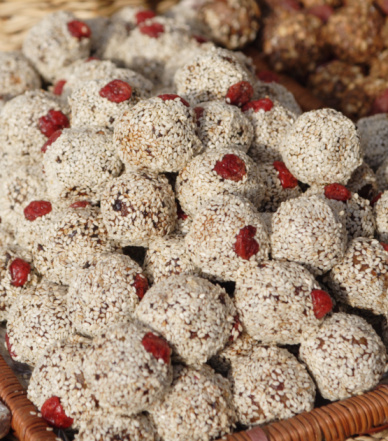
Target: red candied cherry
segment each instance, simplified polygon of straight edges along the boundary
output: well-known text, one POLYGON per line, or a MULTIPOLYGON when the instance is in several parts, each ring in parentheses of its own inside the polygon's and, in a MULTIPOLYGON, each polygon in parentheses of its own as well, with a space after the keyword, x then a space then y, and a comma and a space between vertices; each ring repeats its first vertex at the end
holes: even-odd
POLYGON ((66 415, 59 398, 54 396, 45 401, 41 409, 41 413, 43 418, 52 426, 59 429, 66 429, 72 426, 74 420, 66 415))
POLYGON ((115 79, 107 84, 102 88, 100 89, 99 94, 102 97, 107 99, 112 102, 119 103, 123 102, 130 99, 132 94, 132 88, 127 82, 117 79, 115 79))
POLYGON ((14 360, 17 356, 15 352, 14 353, 13 348, 9 340, 9 337, 7 333, 5 335, 5 340, 8 352, 12 360, 14 360))
POLYGON ((162 94, 157 96, 164 101, 175 100, 176 98, 180 98, 179 99, 186 107, 190 107, 190 104, 184 99, 178 95, 174 94, 162 94))
POLYGON ((136 294, 139 298, 140 300, 143 298, 149 287, 147 278, 144 275, 140 274, 136 274, 133 287, 134 286, 136 290, 136 294))
POLYGON ((144 10, 136 13, 135 16, 137 24, 138 25, 142 23, 148 19, 154 18, 156 15, 154 11, 150 10, 144 10))
POLYGON ((261 81, 267 83, 269 83, 274 82, 279 83, 279 77, 275 72, 267 70, 266 70, 258 73, 257 74, 257 78, 261 81))
POLYGON ((70 124, 67 116, 60 111, 55 110, 51 109, 47 114, 39 118, 38 126, 42 134, 48 138, 55 132, 64 128, 69 128, 70 124))
POLYGON ((382 196, 383 193, 381 192, 379 193, 372 199, 370 205, 371 203, 372 208, 378 201, 382 196))
POLYGON ((156 22, 149 25, 143 24, 143 23, 139 25, 139 29, 141 33, 148 36, 152 38, 159 38, 160 35, 164 33, 165 30, 163 24, 159 23, 156 22))
POLYGON ((320 19, 324 23, 326 23, 334 12, 333 8, 331 6, 327 5, 317 5, 307 9, 307 13, 315 16, 320 19))
POLYGON ((290 189, 295 188, 298 184, 298 183, 297 179, 293 176, 284 163, 285 162, 279 161, 275 161, 273 164, 274 168, 277 170, 279 179, 283 188, 286 189, 290 189))
POLYGON ((84 208, 91 204, 90 203, 89 201, 77 201, 73 203, 68 207, 71 208, 75 208, 73 209, 80 208, 84 208))
POLYGON ((231 181, 237 182, 241 181, 247 173, 245 164, 243 160, 237 156, 233 154, 226 154, 221 160, 216 162, 213 170, 220 176, 224 179, 233 180, 231 181))
POLYGON ((324 193, 326 198, 329 199, 345 202, 350 199, 351 199, 351 193, 346 187, 342 185, 337 183, 333 183, 333 184, 326 185, 325 188, 324 193))
POLYGON ((252 101, 248 103, 242 107, 242 111, 245 112, 251 109, 256 113, 260 110, 264 110, 266 112, 270 111, 273 107, 274 106, 273 101, 268 98, 263 98, 258 100, 252 101))
POLYGON ((256 233, 257 229, 256 227, 249 225, 242 228, 239 232, 236 237, 236 241, 234 245, 234 250, 238 256, 245 260, 249 260, 250 258, 258 253, 260 248, 258 243, 254 237, 256 233))
POLYGON ((87 24, 81 21, 77 20, 74 20, 69 22, 68 21, 67 26, 68 30, 72 36, 80 40, 84 38, 90 38, 91 34, 91 30, 87 24))
POLYGON ((382 113, 388 113, 388 89, 386 89, 383 93, 376 97, 372 104, 371 111, 371 115, 382 113))
POLYGON ((162 359, 166 364, 170 364, 171 349, 165 339, 161 337, 157 336, 151 332, 147 332, 149 333, 145 334, 142 340, 142 344, 145 350, 153 355, 156 359, 162 359))
POLYGON ((41 150, 44 153, 46 153, 47 149, 47 147, 54 143, 61 135, 62 134, 62 130, 57 130, 51 135, 42 147, 41 150))
POLYGON ((318 289, 314 289, 311 293, 314 314, 317 319, 321 319, 327 314, 332 311, 333 305, 332 299, 328 293, 322 290, 318 289))
POLYGON ((234 318, 234 323, 231 331, 232 335, 229 337, 229 341, 235 341, 241 334, 243 329, 238 315, 235 315, 234 318))
POLYGON ((56 82, 53 89, 53 94, 58 95, 58 96, 62 95, 64 86, 65 85, 67 81, 65 80, 60 80, 56 82))
POLYGON ((380 241, 380 245, 384 248, 384 250, 388 252, 388 244, 381 242, 380 241))
POLYGON ((248 103, 252 98, 254 93, 254 89, 250 83, 246 81, 241 81, 237 83, 230 86, 227 92, 225 99, 227 103, 236 106, 241 107, 248 103))
POLYGON ((24 285, 27 281, 29 275, 31 271, 31 267, 29 263, 20 258, 16 258, 11 264, 9 268, 11 276, 11 283, 13 286, 20 287, 24 285))
POLYGON ((24 215, 26 219, 30 221, 34 221, 39 217, 41 217, 51 212, 52 210, 52 206, 50 202, 48 201, 32 201, 24 210, 24 215))

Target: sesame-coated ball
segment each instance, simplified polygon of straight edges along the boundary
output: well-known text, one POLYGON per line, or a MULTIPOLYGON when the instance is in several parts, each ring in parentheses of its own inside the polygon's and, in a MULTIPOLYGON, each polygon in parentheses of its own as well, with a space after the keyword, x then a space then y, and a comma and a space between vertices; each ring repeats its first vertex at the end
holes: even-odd
POLYGON ((381 165, 388 155, 388 116, 384 113, 378 113, 380 114, 362 118, 357 121, 357 129, 360 136, 360 140, 365 162, 373 169, 376 170, 381 165))
POLYGON ((388 191, 384 191, 381 196, 377 201, 374 206, 374 211, 376 220, 377 234, 380 240, 388 244, 388 191))

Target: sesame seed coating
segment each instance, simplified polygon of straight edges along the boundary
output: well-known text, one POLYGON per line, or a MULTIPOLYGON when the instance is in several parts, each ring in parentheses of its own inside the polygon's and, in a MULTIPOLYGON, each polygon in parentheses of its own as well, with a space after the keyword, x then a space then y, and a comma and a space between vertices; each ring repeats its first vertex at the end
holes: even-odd
POLYGON ((148 246, 149 242, 158 237, 165 237, 174 230, 177 217, 177 212, 174 193, 165 176, 141 172, 129 172, 111 181, 107 186, 101 200, 101 212, 110 238, 119 242, 121 246, 148 246))
POLYGON ((272 233, 271 237, 272 255, 274 259, 293 261, 302 264, 315 275, 323 274, 329 270, 343 258, 346 248, 347 240, 346 229, 336 210, 332 209, 330 205, 318 197, 314 196, 303 196, 283 202, 272 218, 272 233))
POLYGON ((300 357, 306 364, 308 369, 312 375, 322 396, 332 401, 347 398, 352 395, 358 395, 376 386, 385 370, 387 357, 385 348, 380 338, 366 321, 358 316, 341 313, 336 313, 324 322, 315 336, 311 337, 302 343, 300 349, 300 357))
POLYGON ((360 136, 360 140, 365 162, 373 169, 377 169, 387 156, 388 148, 388 116, 384 113, 379 113, 379 114, 359 119, 357 122, 357 129, 360 136))
POLYGON ((388 210, 388 191, 384 191, 381 197, 374 206, 374 210, 376 221, 377 233, 380 240, 384 242, 388 242, 388 214, 387 216, 388 210))
POLYGON ((187 249, 193 261, 202 271, 225 281, 236 280, 237 272, 242 267, 256 266, 258 262, 268 259, 270 248, 270 243, 265 225, 260 215, 248 200, 232 195, 225 194, 217 197, 208 202, 197 214, 185 239, 187 249), (255 232, 251 240, 258 244, 258 251, 246 260, 239 256, 235 250, 237 236, 243 228, 249 226, 254 227, 255 232))
POLYGON ((377 185, 380 190, 384 191, 388 189, 388 156, 387 156, 376 171, 376 177, 377 185))
POLYGON ((154 405, 151 411, 151 415, 155 423, 157 432, 162 438, 171 441, 209 441, 231 432, 236 420, 236 415, 232 402, 232 398, 229 381, 213 371, 209 366, 204 365, 196 369, 189 367, 178 366, 174 367, 174 379, 171 389, 163 401, 154 405))
POLYGON ((230 338, 235 339, 239 334, 239 330, 234 328, 236 310, 232 301, 224 289, 213 284, 209 281, 193 275, 182 274, 177 276, 172 276, 155 284, 145 295, 135 312, 136 317, 163 335, 170 344, 176 359, 188 365, 199 365, 204 363, 212 356, 222 349, 230 338))
POLYGON ((334 182, 346 184, 354 170, 362 163, 359 137, 353 122, 340 113, 332 109, 321 109, 304 113, 299 117, 283 139, 280 149, 284 162, 293 175, 299 180, 308 184, 329 184, 334 182))
POLYGON ((90 386, 92 392, 96 397, 101 408, 111 412, 118 412, 125 415, 132 415, 146 410, 156 401, 161 399, 167 391, 172 379, 172 370, 170 364, 158 359, 151 353, 146 350, 142 343, 144 336, 151 331, 149 327, 137 321, 127 323, 114 326, 95 338, 84 356, 82 367, 86 381, 90 386))
POLYGON ((254 99, 259 99, 269 97, 271 100, 279 102, 281 105, 297 116, 301 115, 302 111, 293 94, 284 86, 278 83, 274 82, 268 83, 256 80, 253 85, 255 90, 254 99))

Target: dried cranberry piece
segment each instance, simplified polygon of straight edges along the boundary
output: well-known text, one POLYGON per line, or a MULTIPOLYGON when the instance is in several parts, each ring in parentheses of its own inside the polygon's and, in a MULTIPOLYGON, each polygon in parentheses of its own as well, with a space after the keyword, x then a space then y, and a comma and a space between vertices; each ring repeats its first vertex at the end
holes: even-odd
POLYGON ((388 252, 388 244, 381 242, 380 241, 380 245, 384 248, 384 250, 388 252))
POLYGON ((8 334, 6 332, 5 336, 5 340, 8 352, 12 360, 14 360, 17 356, 13 349, 12 345, 10 343, 8 334))
POLYGON ((330 17, 334 12, 333 8, 331 6, 327 5, 317 5, 307 9, 307 13, 315 16, 320 19, 324 23, 326 23, 330 17))
POLYGON ((141 33, 148 36, 152 38, 159 38, 160 35, 164 33, 164 26, 160 23, 153 23, 149 25, 143 24, 139 24, 139 29, 141 33))
POLYGON ((209 40, 204 37, 200 35, 194 34, 196 35, 192 35, 192 36, 198 43, 202 44, 208 42, 209 40))
POLYGON ((157 336, 151 332, 147 332, 149 333, 145 334, 142 340, 142 344, 145 350, 153 355, 156 359, 162 359, 166 364, 170 364, 171 349, 168 344, 166 340, 161 337, 157 336))
POLYGON ((371 201, 370 204, 372 207, 379 201, 382 196, 382 192, 378 193, 371 201))
POLYGON ((84 208, 92 204, 90 202, 85 200, 86 201, 77 201, 73 203, 68 207, 71 208, 75 208, 73 209, 80 208, 84 208))
POLYGON ((27 281, 29 275, 31 271, 31 267, 29 263, 20 258, 14 259, 9 268, 11 276, 11 283, 13 286, 20 287, 24 285, 27 281))
POLYGON ((182 103, 187 107, 190 107, 190 104, 184 99, 178 95, 174 94, 160 94, 162 95, 158 95, 158 98, 162 99, 163 101, 174 100, 177 98, 179 98, 182 103))
POLYGON ((80 40, 84 38, 89 38, 91 35, 91 30, 87 24, 81 21, 77 20, 74 20, 67 23, 67 27, 70 34, 74 37, 80 40))
POLYGON ((48 139, 55 131, 70 127, 69 121, 66 115, 65 115, 60 111, 55 110, 51 109, 46 115, 39 118, 38 126, 42 134, 44 134, 48 139))
POLYGON ((248 103, 242 107, 242 111, 245 112, 251 109, 253 109, 254 112, 258 112, 259 110, 263 110, 266 112, 270 111, 273 107, 274 106, 273 101, 268 98, 263 98, 258 100, 252 101, 248 103))
POLYGON ((229 338, 229 341, 235 341, 242 332, 242 326, 238 315, 235 315, 234 318, 234 323, 231 332, 235 331, 235 335, 231 335, 229 338))
POLYGON ((322 290, 318 289, 314 289, 311 293, 314 314, 317 319, 321 319, 327 314, 332 311, 333 305, 332 299, 328 293, 322 290))
POLYGON ((65 85, 67 81, 65 80, 58 80, 54 86, 53 90, 53 94, 58 95, 58 96, 62 95, 64 86, 65 85))
POLYGON ((134 282, 134 286, 136 290, 136 295, 141 299, 143 298, 149 287, 147 278, 144 275, 140 274, 136 274, 134 282))
POLYGON ((61 135, 62 134, 62 130, 57 130, 51 135, 42 147, 41 150, 44 154, 47 150, 47 147, 54 143, 61 135))
POLYGON ((135 16, 137 24, 138 25, 142 23, 148 19, 154 18, 156 15, 154 11, 150 10, 144 10, 136 13, 135 16))
POLYGON ((197 126, 199 127, 200 125, 200 118, 202 118, 204 112, 204 108, 202 107, 195 107, 194 110, 196 117, 197 126))
POLYGON ((249 82, 245 81, 241 81, 229 87, 225 99, 228 104, 234 105, 239 107, 243 106, 250 101, 254 94, 254 90, 252 86, 249 82))
POLYGON ((32 201, 24 210, 24 215, 26 219, 30 221, 34 221, 39 217, 41 217, 51 212, 52 210, 52 206, 50 202, 48 201, 32 201))
POLYGON ((243 160, 237 156, 233 154, 225 154, 221 161, 217 161, 213 170, 224 179, 231 180, 235 182, 241 181, 247 173, 245 164, 243 160))
POLYGON ((112 102, 119 103, 130 99, 132 95, 132 87, 127 83, 119 79, 115 79, 107 84, 102 88, 100 89, 99 94, 102 97, 107 99, 112 102))
POLYGON ((41 409, 41 413, 43 418, 52 426, 59 429, 66 429, 70 427, 73 423, 73 419, 66 415, 62 406, 59 397, 53 396, 45 401, 41 409))
POLYGON ((386 89, 383 93, 376 97, 372 104, 371 111, 371 115, 382 113, 388 113, 388 89, 386 89))
POLYGON ((339 201, 345 202, 351 198, 351 193, 346 187, 342 185, 337 183, 333 183, 325 186, 324 194, 327 199, 331 199, 339 201))
POLYGON ((298 184, 298 183, 297 179, 293 176, 284 163, 285 162, 279 161, 275 161, 273 164, 274 168, 277 170, 279 179, 283 188, 286 189, 290 189, 295 188, 298 184))
POLYGON ((256 233, 257 229, 256 227, 249 225, 242 228, 239 232, 236 237, 236 241, 234 245, 234 250, 238 256, 245 260, 249 260, 250 258, 258 253, 260 248, 258 243, 254 237, 256 233))
POLYGON ((268 83, 274 82, 279 83, 279 77, 275 72, 267 70, 266 70, 258 73, 257 76, 258 79, 263 82, 268 83))

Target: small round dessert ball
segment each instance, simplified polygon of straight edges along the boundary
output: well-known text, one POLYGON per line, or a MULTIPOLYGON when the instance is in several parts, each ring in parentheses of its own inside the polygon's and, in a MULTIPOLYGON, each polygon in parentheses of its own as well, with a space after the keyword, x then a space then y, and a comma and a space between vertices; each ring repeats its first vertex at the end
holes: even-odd
POLYGON ((376 170, 381 165, 388 155, 388 115, 385 113, 378 113, 380 114, 362 118, 357 121, 357 128, 360 138, 361 145, 365 161, 372 169, 376 170))
POLYGON ((261 210, 265 210, 267 212, 276 212, 282 202, 297 197, 303 193, 295 177, 291 174, 282 161, 275 161, 273 162, 267 162, 259 165, 259 169, 263 186, 263 195, 260 206, 261 210))
POLYGON ((72 122, 72 127, 88 127, 93 126, 109 128, 113 130, 114 124, 121 114, 135 105, 140 99, 140 91, 128 82, 118 79, 102 79, 81 82, 73 89, 68 101, 71 108, 72 122))
POLYGON ((330 184, 334 182, 346 184, 355 169, 362 163, 360 141, 355 127, 352 121, 339 112, 332 109, 322 109, 304 113, 299 117, 283 139, 280 146, 282 157, 287 167, 294 176, 299 180, 310 185, 318 184, 330 184))
POLYGON ((29 364, 34 366, 47 347, 56 341, 65 339, 71 335, 71 323, 67 306, 67 287, 58 285, 50 282, 44 278, 37 287, 33 286, 21 295, 16 298, 9 311, 7 326, 7 332, 8 340, 7 344, 9 352, 13 360, 29 364))
POLYGON ((193 275, 182 274, 177 276, 172 276, 155 284, 145 295, 135 312, 137 318, 150 326, 162 335, 169 343, 177 360, 189 365, 199 365, 205 363, 214 355, 225 346, 230 339, 236 339, 241 331, 239 324, 235 307, 225 290, 219 286, 213 284, 209 281, 193 275))
POLYGON ((205 206, 209 200, 218 195, 227 193, 237 195, 249 199, 255 206, 259 206, 262 198, 263 186, 259 168, 251 158, 246 154, 239 150, 230 147, 225 149, 209 150, 196 157, 191 161, 181 170, 177 178, 176 185, 176 194, 183 211, 193 217, 201 208, 205 206))
POLYGON ((189 232, 185 237, 186 246, 192 260, 203 272, 224 281, 232 281, 236 280, 238 270, 243 267, 256 266, 258 262, 269 259, 270 243, 266 227, 260 215, 249 201, 238 196, 226 194, 216 197, 208 202, 197 214, 194 219, 189 232))
POLYGON ((384 191, 381 195, 377 200, 377 201, 374 205, 374 210, 376 222, 376 227, 378 236, 381 241, 388 243, 388 191, 384 191))
POLYGON ((116 121, 114 128, 114 141, 119 156, 128 170, 146 169, 156 172, 176 172, 186 165, 188 161, 202 150, 203 146, 196 134, 195 114, 186 101, 176 95, 168 94, 141 101, 129 110, 124 111, 116 121))
POLYGON ((376 176, 374 172, 366 162, 364 162, 356 169, 355 169, 351 177, 346 186, 352 193, 356 193, 363 198, 371 201, 378 193, 378 188, 376 176))
POLYGON ((252 144, 249 150, 249 154, 257 163, 277 160, 281 160, 281 155, 279 150, 279 146, 296 119, 296 115, 283 106, 278 101, 273 101, 267 97, 258 100, 252 101, 243 107, 244 112, 250 120, 254 128, 254 136, 252 144))
POLYGON ((331 271, 326 278, 326 282, 338 300, 353 307, 369 310, 376 314, 386 314, 388 310, 387 288, 388 280, 388 268, 387 261, 388 255, 386 249, 375 239, 358 237, 350 243, 343 260, 333 267, 331 271))
POLYGON ((69 189, 75 189, 88 195, 89 201, 98 202, 108 182, 119 175, 122 169, 122 164, 117 156, 113 143, 112 135, 110 131, 101 127, 81 128, 72 127, 71 129, 65 129, 60 133, 54 134, 55 141, 47 146, 46 150, 42 156, 48 195, 54 200, 64 198, 69 189))
POLYGON ((0 124, 1 128, 0 141, 3 150, 11 156, 24 157, 28 157, 35 161, 41 162, 41 149, 50 136, 56 131, 70 126, 69 120, 65 114, 65 110, 54 95, 42 90, 25 91, 25 93, 14 98, 6 103, 3 108, 0 115, 0 124))
POLYGON ((210 102, 200 103, 194 110, 197 117, 197 134, 205 149, 210 150, 216 150, 231 147, 238 149, 246 153, 251 145, 254 134, 252 124, 248 118, 238 107, 229 105, 221 101, 208 101, 210 102))
POLYGON ((376 386, 385 371, 387 357, 385 348, 380 338, 369 324, 360 317, 343 313, 336 313, 325 321, 315 335, 302 342, 300 349, 300 358, 306 365, 314 379, 320 392, 323 397, 332 401, 345 399, 353 395, 358 395, 376 386))
POLYGON ((235 425, 236 415, 232 400, 231 386, 228 380, 220 375, 215 373, 212 368, 206 365, 196 368, 180 366, 174 366, 174 379, 170 390, 163 401, 157 402, 151 410, 151 416, 155 423, 158 435, 171 441, 211 441, 231 432, 235 425))
MULTIPOLYGON (((256 80, 250 70, 246 67, 235 53, 225 49, 218 48, 214 48, 196 57, 176 71, 174 82, 177 89, 177 93, 186 99, 193 105, 197 105, 202 102, 218 100, 224 100, 227 96, 230 87, 244 81, 253 85, 256 80)), ((246 101, 250 100, 249 96, 246 101)))
POLYGON ((302 115, 302 110, 295 98, 293 94, 284 86, 274 81, 267 82, 258 80, 253 84, 255 92, 254 95, 254 99, 257 100, 264 98, 270 98, 273 102, 277 101, 284 107, 297 116, 302 115))
POLYGON ((322 38, 330 47, 336 58, 355 64, 367 63, 373 56, 383 49, 383 42, 380 33, 383 23, 383 18, 378 10, 373 6, 358 6, 354 5, 341 8, 333 13, 329 18, 327 23, 322 32, 322 38))
POLYGON ((79 271, 70 283, 68 294, 69 313, 74 331, 84 335, 93 337, 113 325, 128 322, 148 288, 147 278, 143 275, 141 267, 129 257, 121 254, 102 254, 96 265, 88 270, 79 271))
POLYGON ((41 80, 38 74, 27 59, 22 53, 14 51, 0 52, 0 95, 2 99, 7 100, 11 99, 16 96, 22 94, 28 90, 39 89, 41 86, 41 80))
POLYGON ((333 304, 329 294, 321 290, 319 285, 309 271, 297 263, 289 262, 268 261, 260 263, 257 267, 241 270, 236 281, 236 287, 234 295, 235 304, 245 331, 256 340, 266 344, 299 344, 306 335, 314 334, 322 322, 325 315, 331 312, 333 304))
POLYGON ((172 379, 172 371, 170 361, 170 348, 165 340, 147 326, 136 321, 114 326, 94 338, 90 348, 86 351, 82 367, 85 379, 99 403, 100 408, 110 413, 118 413, 130 416, 149 409, 153 403, 162 399, 167 391, 172 379))
POLYGON ((72 427, 79 427, 81 422, 85 420, 97 411, 97 404, 83 376, 82 361, 86 351, 91 346, 91 340, 75 335, 60 341, 56 341, 45 349, 37 361, 31 376, 27 392, 27 396, 36 406, 41 411, 46 401, 57 397, 63 409, 65 415, 73 420, 72 427))
POLYGON ((317 196, 303 196, 283 202, 272 218, 272 233, 271 237, 272 257, 279 260, 283 259, 299 263, 304 266, 315 275, 319 275, 328 271, 342 259, 346 250, 347 240, 346 228, 337 211, 332 208, 328 203, 317 196))
POLYGON ((226 0, 210 1, 208 0, 201 5, 198 12, 198 19, 203 23, 208 34, 213 41, 232 50, 244 47, 248 43, 255 39, 260 26, 259 21, 261 14, 260 8, 255 0, 226 0))
POLYGON ((53 81, 58 70, 80 58, 85 58, 89 56, 91 45, 91 30, 85 23, 77 19, 71 12, 65 11, 57 11, 46 16, 30 29, 23 42, 23 53, 32 63, 46 81, 53 81))
POLYGON ((179 235, 176 235, 164 238, 157 238, 151 242, 145 256, 144 267, 144 271, 151 283, 158 283, 161 281, 174 275, 187 274, 200 275, 200 270, 195 266, 186 250, 183 236, 179 235))
POLYGON ((85 201, 73 204, 54 217, 34 243, 33 251, 34 263, 39 273, 43 275, 52 282, 68 285, 76 273, 81 269, 86 269, 96 264, 102 254, 118 251, 118 245, 110 240, 99 208, 92 206, 85 201))
MULTIPOLYGON (((315 386, 305 367, 290 353, 285 349, 274 346, 264 346, 254 345, 252 349, 230 359, 231 365, 228 377, 232 385, 233 397, 233 404, 236 409, 238 421, 242 424, 249 426, 266 423, 276 420, 286 419, 300 413, 312 410, 314 406, 315 392, 315 386)), ((233 345, 225 351, 225 353, 233 349, 233 345)))
POLYGON ((148 172, 128 172, 117 178, 112 180, 106 187, 101 200, 101 210, 106 228, 110 238, 119 242, 121 246, 146 246, 157 237, 164 237, 173 232, 177 218, 177 211, 174 193, 165 175, 158 175, 148 172))

